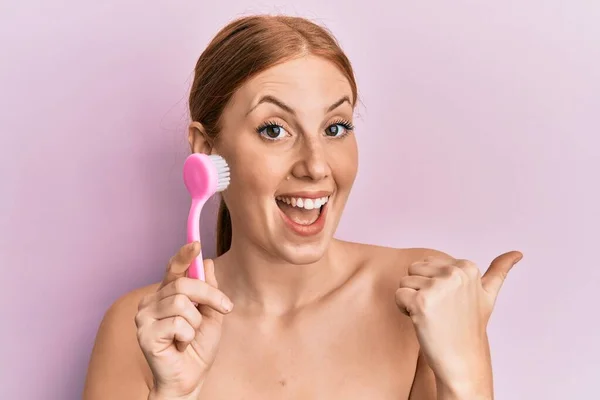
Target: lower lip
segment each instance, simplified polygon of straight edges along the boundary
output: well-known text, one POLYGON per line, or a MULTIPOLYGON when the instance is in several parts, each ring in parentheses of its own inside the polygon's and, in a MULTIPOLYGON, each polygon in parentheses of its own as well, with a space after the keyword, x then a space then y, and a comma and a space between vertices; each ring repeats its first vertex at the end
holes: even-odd
POLYGON ((331 199, 324 205, 320 214, 316 221, 309 225, 305 225, 299 224, 290 219, 279 207, 277 207, 283 219, 286 224, 292 231, 301 236, 313 236, 318 234, 324 229, 326 216, 331 199))

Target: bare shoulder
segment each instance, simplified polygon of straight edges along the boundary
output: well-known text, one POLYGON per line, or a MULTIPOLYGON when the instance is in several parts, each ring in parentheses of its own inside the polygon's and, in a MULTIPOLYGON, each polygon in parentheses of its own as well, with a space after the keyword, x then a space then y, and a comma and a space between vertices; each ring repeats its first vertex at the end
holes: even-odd
POLYGON ((430 256, 452 260, 456 260, 452 256, 445 252, 437 249, 416 247, 412 248, 398 248, 352 242, 341 242, 347 253, 358 259, 360 264, 367 266, 377 272, 390 273, 398 277, 404 275, 411 264, 430 256))
POLYGON ((100 324, 97 334, 88 368, 83 399, 88 400, 111 398, 140 398, 148 393, 148 389, 152 382, 152 375, 137 341, 135 319, 138 309, 138 304, 145 295, 155 292, 159 285, 155 284, 136 289, 118 298, 107 310, 100 324))

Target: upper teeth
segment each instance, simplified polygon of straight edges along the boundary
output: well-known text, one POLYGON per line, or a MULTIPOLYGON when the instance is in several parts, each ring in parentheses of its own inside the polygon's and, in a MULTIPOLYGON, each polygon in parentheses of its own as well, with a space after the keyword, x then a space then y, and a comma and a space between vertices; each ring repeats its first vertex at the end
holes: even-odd
POLYGON ((314 209, 319 208, 328 202, 329 196, 313 199, 309 198, 291 197, 279 196, 275 198, 280 201, 284 202, 294 207, 304 208, 305 209, 310 210, 314 209))

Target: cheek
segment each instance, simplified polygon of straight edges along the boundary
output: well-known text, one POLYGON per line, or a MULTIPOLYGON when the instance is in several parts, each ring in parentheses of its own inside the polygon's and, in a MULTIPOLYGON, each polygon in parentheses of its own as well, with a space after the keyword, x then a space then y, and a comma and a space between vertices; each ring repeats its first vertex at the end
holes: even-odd
POLYGON ((222 135, 219 151, 229 164, 231 176, 230 192, 237 194, 246 190, 246 187, 250 187, 255 186, 262 176, 260 166, 255 162, 260 159, 260 154, 246 133, 240 133, 234 137, 229 131, 222 135))
POLYGON ((285 178, 285 170, 282 168, 283 164, 280 159, 266 153, 264 148, 249 146, 245 147, 231 153, 230 157, 231 179, 231 187, 237 195, 247 198, 256 198, 273 195, 280 182, 285 178))
POLYGON ((260 156, 248 157, 248 152, 241 152, 240 157, 232 157, 231 176, 231 183, 225 199, 233 216, 243 229, 254 231, 260 227, 264 226, 265 214, 270 212, 269 202, 274 201, 274 194, 282 178, 277 173, 272 164, 272 160, 264 155, 260 156))
POLYGON ((349 138, 348 142, 344 144, 344 149, 335 149, 338 151, 332 151, 332 156, 331 160, 333 173, 338 186, 342 189, 347 189, 352 186, 356 177, 358 168, 358 154, 356 142, 353 138, 349 138))

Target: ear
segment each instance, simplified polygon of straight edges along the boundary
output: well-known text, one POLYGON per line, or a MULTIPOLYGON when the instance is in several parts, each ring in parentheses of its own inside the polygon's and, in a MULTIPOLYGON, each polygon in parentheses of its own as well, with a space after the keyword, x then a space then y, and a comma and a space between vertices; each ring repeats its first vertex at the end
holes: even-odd
POLYGON ((190 146, 190 148, 193 153, 198 153, 211 154, 213 147, 213 142, 206 132, 202 124, 194 120, 189 126, 188 135, 188 139, 190 146))

